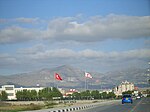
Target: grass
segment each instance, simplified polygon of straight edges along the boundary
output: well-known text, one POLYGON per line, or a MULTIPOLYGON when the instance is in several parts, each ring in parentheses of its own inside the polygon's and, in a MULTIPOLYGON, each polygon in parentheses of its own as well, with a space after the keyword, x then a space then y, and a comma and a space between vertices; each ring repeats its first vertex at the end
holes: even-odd
POLYGON ((52 108, 56 105, 57 105, 59 104, 52 102, 54 101, 46 101, 44 102, 45 104, 45 108, 52 108))
POLYGON ((0 112, 16 112, 20 111, 33 110, 38 110, 43 108, 44 107, 40 105, 36 105, 32 103, 27 105, 12 105, 8 103, 2 103, 1 101, 0 106, 0 112))
POLYGON ((35 110, 46 109, 51 108, 64 107, 73 105, 75 102, 74 103, 72 102, 64 102, 66 103, 62 102, 56 103, 56 101, 44 101, 44 104, 36 104, 32 103, 28 104, 13 104, 6 102, 8 103, 2 102, 0 102, 0 112, 15 112, 22 111, 35 110))

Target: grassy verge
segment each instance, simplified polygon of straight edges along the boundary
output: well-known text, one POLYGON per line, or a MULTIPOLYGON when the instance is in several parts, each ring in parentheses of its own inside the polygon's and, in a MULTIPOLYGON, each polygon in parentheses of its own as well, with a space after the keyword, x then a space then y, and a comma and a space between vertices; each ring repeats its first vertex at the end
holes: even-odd
POLYGON ((43 108, 43 106, 39 105, 31 104, 33 103, 26 105, 12 105, 8 103, 0 103, 0 112, 16 112, 20 111, 33 110, 38 110, 43 108))

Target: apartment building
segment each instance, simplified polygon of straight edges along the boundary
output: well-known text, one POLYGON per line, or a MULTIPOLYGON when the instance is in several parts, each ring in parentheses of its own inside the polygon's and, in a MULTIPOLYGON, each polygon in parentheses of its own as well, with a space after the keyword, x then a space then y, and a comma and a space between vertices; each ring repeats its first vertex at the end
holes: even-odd
POLYGON ((134 89, 134 84, 130 82, 126 81, 122 82, 118 87, 117 85, 114 89, 114 94, 115 92, 116 96, 118 96, 122 95, 122 92, 129 91, 133 91, 134 89))

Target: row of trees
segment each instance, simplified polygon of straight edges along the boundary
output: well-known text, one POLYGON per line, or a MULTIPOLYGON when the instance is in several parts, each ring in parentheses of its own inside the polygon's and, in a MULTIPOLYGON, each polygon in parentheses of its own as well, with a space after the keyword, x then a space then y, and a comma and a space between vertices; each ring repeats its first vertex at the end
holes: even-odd
MULTIPOLYGON (((29 101, 44 100, 53 100, 54 98, 57 99, 63 99, 63 96, 60 91, 56 88, 45 88, 43 89, 38 92, 35 90, 28 90, 18 91, 16 94, 16 96, 17 100, 24 101, 29 101)), ((65 98, 68 99, 72 99, 79 100, 86 99, 84 100, 97 99, 107 99, 114 98, 116 97, 114 93, 112 92, 108 92, 110 93, 104 92, 101 93, 97 90, 95 90, 91 91, 87 90, 82 92, 78 93, 80 92, 74 92, 73 94, 67 95, 69 96, 65 98)), ((7 100, 8 95, 7 94, 5 91, 2 91, 0 95, 0 100, 7 100)))
POLYGON ((62 94, 60 92, 57 88, 45 88, 41 90, 37 93, 36 90, 28 90, 18 91, 16 94, 17 100, 26 101, 30 101, 33 100, 31 101, 36 100, 52 100, 54 98, 62 98, 62 94))
POLYGON ((84 91, 80 93, 76 92, 71 95, 70 94, 70 98, 79 100, 86 99, 107 99, 114 98, 117 96, 112 92, 108 92, 110 93, 104 92, 101 93, 97 90, 92 91, 90 92, 89 90, 85 90, 87 91, 84 91))

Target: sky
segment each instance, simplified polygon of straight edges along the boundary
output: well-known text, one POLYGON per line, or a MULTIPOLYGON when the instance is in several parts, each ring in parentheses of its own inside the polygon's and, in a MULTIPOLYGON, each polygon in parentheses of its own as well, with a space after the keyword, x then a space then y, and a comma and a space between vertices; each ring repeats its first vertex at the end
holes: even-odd
POLYGON ((82 70, 99 72, 104 73, 106 72, 134 67, 135 68, 144 68, 148 67, 148 63, 150 60, 150 0, 0 0, 0 75, 7 75, 27 72, 39 70, 45 68, 52 68, 64 65, 70 65, 74 67, 79 68, 82 70))

